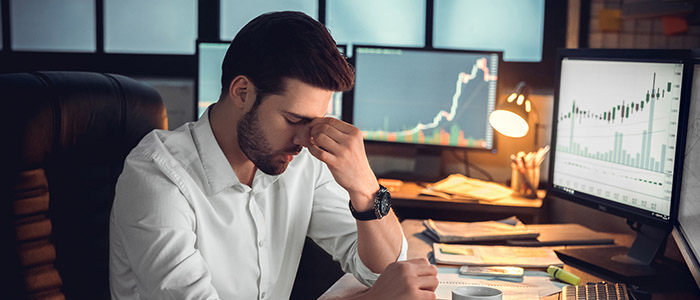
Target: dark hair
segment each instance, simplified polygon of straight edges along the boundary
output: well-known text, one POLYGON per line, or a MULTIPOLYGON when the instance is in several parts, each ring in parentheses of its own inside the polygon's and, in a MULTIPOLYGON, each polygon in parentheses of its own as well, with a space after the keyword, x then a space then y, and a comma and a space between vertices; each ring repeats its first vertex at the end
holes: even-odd
POLYGON ((259 100, 268 94, 279 94, 284 91, 283 78, 293 78, 316 87, 334 91, 346 91, 352 88, 354 81, 354 72, 346 60, 339 52, 336 44, 326 27, 304 13, 289 11, 262 14, 252 20, 240 30, 229 46, 222 65, 222 95, 228 93, 230 83, 236 76, 244 75, 251 79, 257 90, 259 100))

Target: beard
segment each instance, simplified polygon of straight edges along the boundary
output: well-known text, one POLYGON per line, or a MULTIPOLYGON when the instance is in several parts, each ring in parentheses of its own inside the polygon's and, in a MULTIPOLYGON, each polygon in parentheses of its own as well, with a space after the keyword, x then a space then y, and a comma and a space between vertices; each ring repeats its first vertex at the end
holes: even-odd
POLYGON ((244 154, 253 162, 256 167, 266 174, 271 175, 279 175, 285 171, 290 161, 285 160, 287 154, 296 154, 300 152, 302 147, 297 145, 280 151, 273 152, 270 144, 265 138, 257 111, 257 107, 255 107, 244 115, 242 119, 238 122, 237 130, 237 134, 239 146, 244 154))

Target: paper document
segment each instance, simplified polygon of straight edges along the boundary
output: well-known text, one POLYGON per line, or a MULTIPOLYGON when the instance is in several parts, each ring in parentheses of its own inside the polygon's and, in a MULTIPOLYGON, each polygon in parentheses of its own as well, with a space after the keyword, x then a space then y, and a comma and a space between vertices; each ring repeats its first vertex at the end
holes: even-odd
POLYGON ((536 268, 545 268, 551 265, 563 267, 563 262, 558 258, 552 248, 548 247, 523 247, 501 246, 462 245, 434 243, 433 248, 436 262, 445 264, 466 265, 499 266, 514 266, 536 268))
POLYGON ((424 193, 429 194, 431 193, 439 195, 441 193, 450 197, 457 198, 470 198, 485 201, 492 201, 503 198, 510 197, 512 193, 512 190, 502 185, 492 182, 470 178, 460 174, 452 174, 446 178, 437 182, 426 189, 424 193))
POLYGON ((549 276, 546 272, 540 271, 526 271, 522 278, 501 278, 482 276, 471 276, 459 275, 456 268, 449 268, 439 267, 437 276, 439 283, 438 287, 435 292, 437 299, 451 299, 451 291, 455 288, 461 286, 485 286, 495 288, 503 291, 503 300, 523 300, 536 299, 560 292, 562 288, 565 284, 550 280, 549 276))
POLYGON ((539 236, 538 232, 529 229, 521 223, 515 225, 511 225, 496 221, 467 222, 436 221, 429 219, 423 222, 428 234, 434 239, 442 243, 457 242, 490 241, 516 239, 533 239, 539 236))

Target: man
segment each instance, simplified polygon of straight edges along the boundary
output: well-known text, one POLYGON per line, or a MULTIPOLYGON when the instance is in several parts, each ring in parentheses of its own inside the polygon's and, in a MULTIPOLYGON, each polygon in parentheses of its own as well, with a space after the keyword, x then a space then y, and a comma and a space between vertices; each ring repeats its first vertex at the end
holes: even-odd
POLYGON ((110 227, 110 280, 113 299, 287 299, 291 291, 305 237, 309 236, 360 281, 373 287, 361 297, 368 299, 410 299, 435 298, 436 269, 425 260, 397 261, 405 259, 407 245, 396 216, 388 209, 388 192, 378 184, 367 160, 360 130, 337 119, 323 117, 333 91, 347 91, 353 86, 353 71, 338 51, 326 27, 299 12, 279 12, 260 16, 248 23, 233 40, 222 65, 222 92, 219 102, 210 108, 198 122, 189 123, 172 132, 153 131, 130 153, 118 182, 110 227))

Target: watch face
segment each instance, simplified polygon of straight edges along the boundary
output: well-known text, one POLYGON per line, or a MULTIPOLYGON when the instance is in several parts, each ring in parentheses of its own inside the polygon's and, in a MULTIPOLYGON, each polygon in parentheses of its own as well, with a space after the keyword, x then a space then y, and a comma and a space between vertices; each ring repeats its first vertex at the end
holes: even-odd
POLYGON ((381 186, 380 189, 380 193, 379 198, 380 196, 379 207, 379 211, 382 217, 388 214, 391 207, 391 197, 389 192, 385 187, 381 186))
POLYGON ((391 206, 388 197, 382 200, 380 204, 380 211, 382 215, 383 216, 387 215, 389 212, 391 206))

